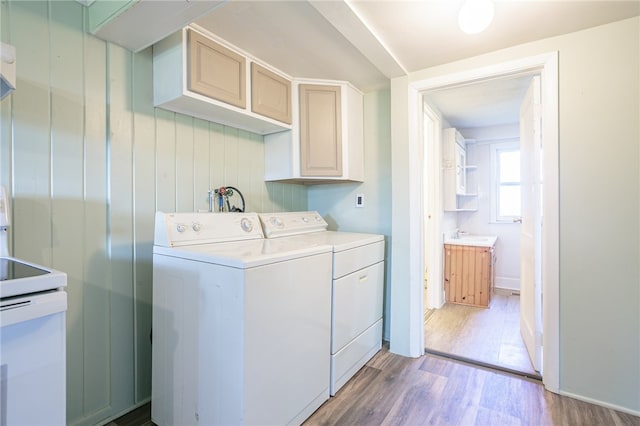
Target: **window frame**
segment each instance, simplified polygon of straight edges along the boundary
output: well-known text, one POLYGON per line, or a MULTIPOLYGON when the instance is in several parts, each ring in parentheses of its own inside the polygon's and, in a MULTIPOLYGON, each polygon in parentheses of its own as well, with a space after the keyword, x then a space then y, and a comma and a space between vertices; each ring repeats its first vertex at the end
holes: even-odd
MULTIPOLYGON (((499 196, 499 188, 504 185, 499 180, 498 172, 499 174, 499 155, 503 152, 507 152, 520 151, 520 143, 518 139, 514 141, 494 143, 490 144, 491 156, 491 189, 490 193, 491 205, 491 222, 499 224, 515 224, 514 219, 520 218, 522 216, 499 216, 499 205, 500 201, 499 196)), ((521 188, 522 183, 521 180, 516 184, 521 188)))

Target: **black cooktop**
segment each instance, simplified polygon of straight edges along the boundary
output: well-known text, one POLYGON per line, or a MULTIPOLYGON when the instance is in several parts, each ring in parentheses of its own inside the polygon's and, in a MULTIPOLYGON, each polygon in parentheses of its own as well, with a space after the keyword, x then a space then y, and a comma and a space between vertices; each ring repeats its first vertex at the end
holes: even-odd
POLYGON ((39 276, 49 274, 50 272, 15 260, 4 258, 0 258, 0 281, 10 280, 24 278, 39 276))

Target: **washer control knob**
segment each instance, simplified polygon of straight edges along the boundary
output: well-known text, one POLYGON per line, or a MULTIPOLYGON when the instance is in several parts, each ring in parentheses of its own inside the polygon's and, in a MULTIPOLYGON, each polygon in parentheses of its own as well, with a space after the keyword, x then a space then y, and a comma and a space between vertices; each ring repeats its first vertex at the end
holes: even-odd
POLYGON ((318 215, 316 215, 315 218, 316 222, 321 222, 322 218, 318 215))
POLYGON ((302 220, 304 223, 308 223, 309 221, 309 220, 305 215, 304 217, 303 215, 302 220))
POLYGON ((184 224, 178 223, 180 224, 177 224, 176 228, 179 233, 184 233, 187 228, 188 227, 184 224))
POLYGON ((192 229, 196 232, 200 232, 202 228, 202 225, 200 223, 196 222, 195 222, 193 223, 192 224, 192 229))
POLYGON ((277 228, 281 229, 284 225, 284 224, 280 218, 276 217, 271 217, 270 220, 271 224, 277 228))
POLYGON ((245 217, 241 219, 241 226, 242 230, 248 233, 252 231, 253 229, 253 224, 251 220, 245 217))

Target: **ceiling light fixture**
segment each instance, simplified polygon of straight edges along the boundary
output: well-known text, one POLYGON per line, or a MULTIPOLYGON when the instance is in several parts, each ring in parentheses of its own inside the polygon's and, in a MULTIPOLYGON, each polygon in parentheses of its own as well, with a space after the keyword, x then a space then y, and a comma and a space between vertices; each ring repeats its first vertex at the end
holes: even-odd
POLYGON ((476 34, 482 32, 489 26, 493 19, 494 13, 494 3, 490 0, 466 0, 460 10, 458 17, 458 23, 461 30, 468 34, 476 34))

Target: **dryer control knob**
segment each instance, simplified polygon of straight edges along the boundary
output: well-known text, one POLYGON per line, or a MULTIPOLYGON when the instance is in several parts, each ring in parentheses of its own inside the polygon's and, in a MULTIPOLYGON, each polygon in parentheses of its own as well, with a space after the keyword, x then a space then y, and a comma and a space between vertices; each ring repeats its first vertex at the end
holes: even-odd
POLYGON ((198 222, 194 222, 192 225, 192 229, 196 232, 200 232, 202 228, 202 225, 199 223, 198 222))
POLYGON ((187 228, 188 227, 184 224, 177 224, 176 228, 179 233, 183 233, 187 228))

